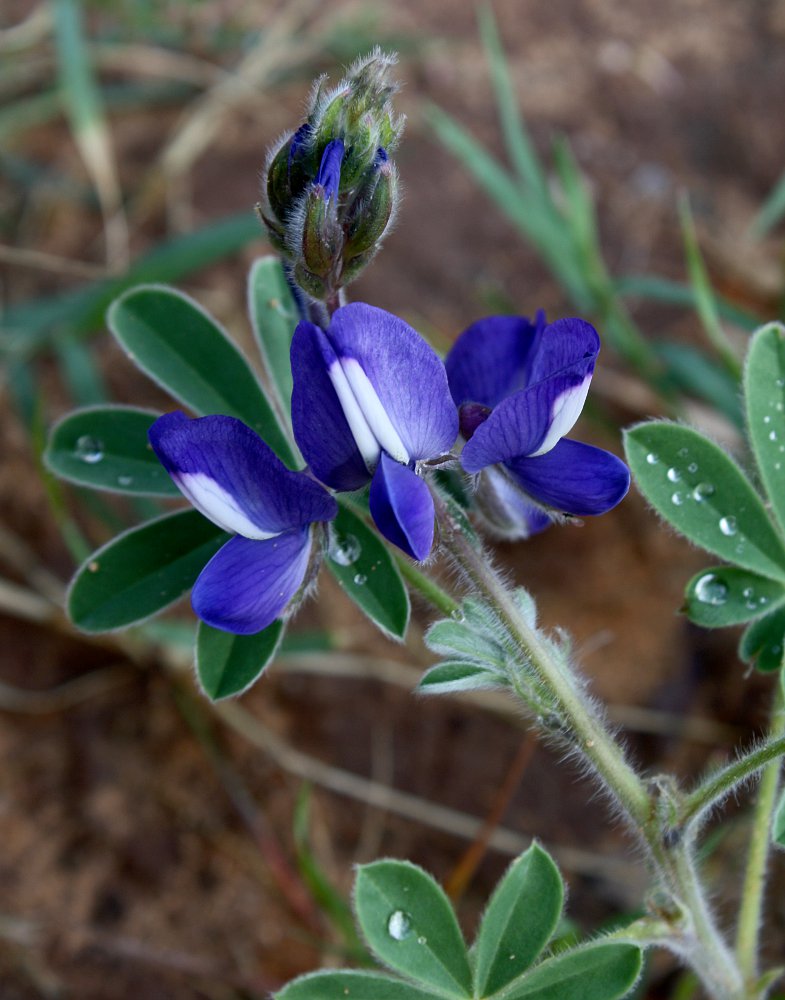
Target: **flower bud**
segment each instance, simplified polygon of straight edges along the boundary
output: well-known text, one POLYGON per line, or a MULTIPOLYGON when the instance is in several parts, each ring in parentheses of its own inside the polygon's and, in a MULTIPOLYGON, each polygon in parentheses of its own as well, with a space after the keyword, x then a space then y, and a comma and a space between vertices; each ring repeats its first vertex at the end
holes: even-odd
POLYGON ((328 89, 323 78, 316 82, 310 99, 307 120, 281 141, 268 158, 264 184, 265 202, 257 209, 274 246, 283 254, 296 281, 311 298, 335 299, 340 289, 357 276, 377 252, 394 213, 398 196, 396 171, 388 156, 400 139, 404 121, 394 116, 391 99, 398 87, 387 79, 395 58, 375 49, 369 56, 357 62, 336 88, 328 89))

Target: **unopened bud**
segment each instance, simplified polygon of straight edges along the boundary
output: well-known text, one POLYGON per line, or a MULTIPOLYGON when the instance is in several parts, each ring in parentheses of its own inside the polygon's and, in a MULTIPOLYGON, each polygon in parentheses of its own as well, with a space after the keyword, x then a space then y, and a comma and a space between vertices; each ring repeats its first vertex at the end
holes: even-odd
POLYGON ((386 152, 380 148, 377 152, 377 158, 374 170, 368 181, 366 189, 353 207, 347 233, 345 259, 349 261, 377 247, 391 220, 395 206, 397 191, 397 177, 394 167, 388 160, 386 152))

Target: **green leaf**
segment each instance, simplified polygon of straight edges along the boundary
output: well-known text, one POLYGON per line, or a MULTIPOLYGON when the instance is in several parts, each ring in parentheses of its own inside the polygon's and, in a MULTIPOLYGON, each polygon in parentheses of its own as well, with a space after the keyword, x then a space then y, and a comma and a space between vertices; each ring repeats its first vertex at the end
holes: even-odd
POLYGON ((785 552, 781 539, 772 526, 760 498, 738 466, 723 450, 694 430, 677 424, 664 422, 647 422, 625 432, 625 447, 628 462, 643 494, 662 517, 694 543, 731 563, 776 580, 785 580, 785 552))
POLYGON ((706 569, 699 572, 688 583, 685 594, 686 604, 684 609, 689 618, 697 624, 711 628, 740 624, 760 617, 785 602, 785 588, 782 584, 735 567, 721 566, 706 569))
POLYGON ((294 456, 259 383, 240 352, 210 315, 188 296, 174 289, 156 285, 145 285, 129 290, 111 305, 106 317, 112 333, 137 366, 175 397, 198 414, 223 414, 239 418, 256 431, 287 464, 294 465, 294 456))
POLYGON ((760 329, 753 337, 749 350, 744 375, 744 392, 747 415, 748 433, 761 477, 775 514, 781 526, 785 529, 785 441, 785 327, 778 323, 771 323, 760 329))
POLYGON ((451 997, 468 997, 472 995, 472 976, 465 945, 450 903, 440 886, 421 868, 405 861, 383 860, 359 867, 355 885, 355 907, 359 926, 372 950, 382 962, 404 975, 451 997))
POLYGON ((196 662, 197 674, 201 688, 210 700, 215 701, 243 693, 258 679, 275 656, 284 631, 284 622, 276 620, 263 630, 251 635, 239 635, 216 629, 200 621, 197 633, 196 648, 196 662))
POLYGON ((781 608, 753 622, 743 633, 739 646, 739 657, 746 662, 755 662, 756 668, 762 672, 772 672, 780 669, 783 662, 783 649, 785 645, 785 609, 781 608))
POLYGON ((683 392, 704 400, 720 411, 737 427, 743 427, 743 418, 741 409, 738 379, 733 377, 725 368, 716 363, 702 351, 690 345, 664 341, 657 345, 656 352, 667 366, 669 379, 683 392))
POLYGON ((525 973, 520 979, 509 984, 503 989, 504 1000, 593 1000, 617 1000, 629 991, 639 975, 642 961, 641 951, 634 945, 601 942, 558 955, 542 963, 525 973))
POLYGON ((774 812, 772 823, 772 839, 775 844, 785 849, 785 788, 783 788, 777 805, 774 812))
POLYGON ((424 694, 442 694, 465 691, 500 688, 506 686, 506 680, 504 676, 494 671, 486 670, 474 663, 459 660, 440 663, 427 670, 417 685, 417 692, 424 694))
POLYGON ((125 406, 99 406, 76 411, 68 415, 53 427, 43 458, 46 465, 56 475, 73 482, 93 488, 125 493, 170 496, 179 496, 180 492, 148 444, 147 431, 158 415, 150 411, 125 406))
POLYGON ((495 993, 530 967, 550 939, 558 923, 564 901, 564 889, 558 869, 547 853, 534 843, 527 851, 512 863, 496 887, 482 920, 475 945, 475 988, 478 996, 495 993))
POLYGON ((76 573, 68 593, 67 610, 73 622, 83 631, 95 633, 121 628, 150 617, 173 603, 191 588, 202 568, 229 536, 196 511, 185 510, 148 522, 117 537, 95 552, 76 573))
POLYGON ((506 662, 504 650, 492 639, 487 637, 474 620, 470 624, 456 620, 444 619, 436 622, 428 630, 425 637, 425 644, 437 655, 468 660, 488 669, 504 674, 506 662))
POLYGON ((343 971, 323 971, 309 974, 296 979, 274 995, 274 1000, 432 1000, 439 995, 383 975, 361 971, 345 970, 343 971))
POLYGON ((278 398, 282 412, 289 416, 291 411, 292 378, 290 356, 291 339, 299 319, 298 309, 284 273, 280 258, 273 256, 268 256, 256 260, 250 270, 248 288, 249 312, 254 332, 266 372, 278 398))
POLYGON ((339 500, 339 514, 329 527, 330 539, 326 560, 326 564, 348 596, 384 633, 398 639, 404 639, 409 622, 410 604, 408 593, 391 554, 375 532, 343 502, 339 500))

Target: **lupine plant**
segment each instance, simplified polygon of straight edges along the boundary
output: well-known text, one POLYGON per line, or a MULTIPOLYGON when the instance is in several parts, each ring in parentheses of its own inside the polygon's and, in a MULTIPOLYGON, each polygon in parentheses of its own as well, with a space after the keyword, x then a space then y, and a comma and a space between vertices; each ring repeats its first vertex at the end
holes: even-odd
POLYGON ((367 303, 347 303, 345 289, 375 255, 394 215, 398 195, 393 158, 404 124, 392 109, 391 58, 377 51, 355 65, 336 88, 317 82, 306 118, 269 156, 259 214, 279 255, 257 261, 249 278, 249 307, 265 377, 262 386, 239 350, 204 309, 174 289, 149 284, 126 292, 109 308, 108 326, 131 360, 185 407, 161 415, 131 407, 99 407, 71 413, 53 429, 45 457, 51 471, 79 484, 129 494, 186 498, 190 505, 131 529, 95 552, 75 574, 67 610, 80 629, 99 632, 131 626, 165 609, 188 591, 199 622, 195 657, 199 685, 212 701, 240 694, 271 664, 286 627, 326 566, 365 614, 392 638, 404 639, 409 618, 408 584, 436 609, 425 641, 440 660, 419 681, 423 694, 498 688, 521 705, 532 725, 590 773, 637 844, 651 884, 636 920, 576 945, 556 936, 564 901, 563 880, 545 848, 535 843, 502 875, 468 948, 447 895, 426 872, 409 862, 385 859, 358 868, 354 893, 356 920, 366 945, 383 970, 323 970, 301 977, 278 991, 278 1000, 614 1000, 634 989, 646 949, 662 947, 676 954, 714 1000, 763 1000, 785 970, 758 965, 769 845, 785 845, 785 802, 777 803, 779 761, 785 750, 785 716, 778 684, 769 737, 687 789, 668 775, 640 773, 620 744, 582 678, 567 633, 540 627, 534 598, 497 571, 481 532, 515 541, 577 518, 606 514, 624 499, 633 476, 655 510, 675 529, 722 560, 687 583, 685 612, 707 628, 746 623, 739 654, 763 672, 782 671, 785 614, 785 328, 768 324, 751 341, 743 382, 749 444, 748 471, 697 430, 672 422, 646 422, 626 432, 626 461, 569 437, 584 405, 601 346, 598 332, 584 319, 496 316, 479 321, 459 336, 444 362, 407 322, 367 303), (700 842, 723 799, 761 772, 734 942, 718 921, 697 859, 700 842), (435 575, 442 562, 451 568, 456 592, 448 593, 435 575))

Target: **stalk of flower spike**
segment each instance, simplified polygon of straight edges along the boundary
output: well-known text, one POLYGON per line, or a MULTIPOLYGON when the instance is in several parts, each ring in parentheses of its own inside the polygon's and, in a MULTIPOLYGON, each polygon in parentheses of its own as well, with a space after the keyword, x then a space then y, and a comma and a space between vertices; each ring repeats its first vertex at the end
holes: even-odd
POLYGON ((323 488, 304 474, 289 471, 259 436, 238 419, 220 415, 191 419, 179 411, 162 416, 150 427, 149 438, 154 451, 184 496, 207 518, 234 536, 217 552, 200 573, 192 592, 193 611, 210 626, 237 634, 251 634, 263 630, 277 618, 293 614, 319 567, 320 549, 313 539, 320 523, 332 520, 337 514, 337 503, 323 488))
POLYGON ((581 319, 564 319, 548 325, 541 312, 533 323, 522 317, 499 316, 482 319, 467 329, 458 339, 445 361, 452 397, 459 408, 461 433, 466 442, 460 460, 466 471, 477 476, 477 505, 492 529, 506 538, 521 538, 543 529, 551 519, 566 515, 581 516, 601 514, 618 504, 629 490, 629 470, 615 455, 598 448, 563 438, 576 423, 585 402, 600 345, 598 335, 592 326, 581 319))
POLYGON ((292 418, 296 441, 313 474, 335 491, 355 491, 370 482, 370 511, 381 533, 410 556, 420 562, 430 555, 434 538, 434 509, 431 493, 422 478, 428 463, 441 458, 452 448, 458 434, 458 420, 442 362, 421 337, 402 320, 384 311, 359 302, 337 309, 327 330, 305 321, 297 325, 291 351, 293 379, 292 418))
POLYGON ((367 57, 358 61, 335 89, 327 89, 321 79, 312 93, 306 121, 296 130, 284 137, 269 157, 264 179, 264 201, 258 211, 273 244, 286 261, 294 281, 313 299, 337 306, 341 289, 357 277, 379 249, 395 213, 398 197, 397 174, 390 157, 400 138, 404 121, 393 113, 391 99, 397 88, 387 79, 396 59, 376 49, 367 57))

